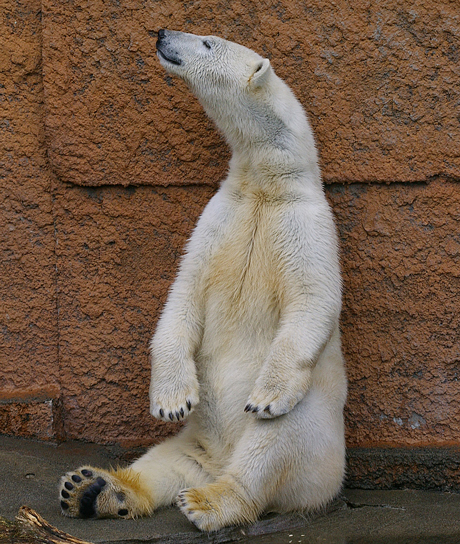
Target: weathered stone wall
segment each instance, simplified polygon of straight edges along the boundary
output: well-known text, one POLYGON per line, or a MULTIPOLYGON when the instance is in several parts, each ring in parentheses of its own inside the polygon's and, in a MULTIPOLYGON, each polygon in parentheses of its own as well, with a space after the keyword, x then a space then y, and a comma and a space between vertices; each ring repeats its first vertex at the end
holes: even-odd
POLYGON ((0 112, 0 314, 0 429, 19 435, 49 438, 56 436, 60 393, 60 382, 58 358, 58 339, 54 225, 50 170, 48 166, 44 138, 41 19, 39 1, 31 0, 20 5, 12 0, 2 2, 0 29, 0 112))
POLYGON ((460 447, 459 325, 460 287, 460 17, 456 1, 414 0, 310 2, 194 1, 188 2, 19 0, 5 0, 0 28, 1 114, 0 203, 0 268, 0 432, 51 439, 72 438, 129 445, 153 443, 175 428, 152 420, 148 413, 148 344, 187 236, 226 170, 229 151, 183 83, 164 74, 155 57, 156 30, 161 27, 216 34, 246 44, 270 58, 276 71, 290 84, 306 108, 317 137, 328 198, 335 211, 341 239, 344 280, 343 342, 351 382, 347 414, 347 443, 358 452, 393 447, 460 447))

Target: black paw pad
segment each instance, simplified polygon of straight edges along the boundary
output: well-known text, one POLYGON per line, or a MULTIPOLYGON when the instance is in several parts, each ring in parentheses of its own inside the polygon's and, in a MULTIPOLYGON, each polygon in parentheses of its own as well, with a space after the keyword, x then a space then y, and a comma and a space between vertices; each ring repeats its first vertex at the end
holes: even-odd
POLYGON ((98 477, 96 481, 87 488, 82 497, 80 501, 79 513, 82 518, 88 518, 96 516, 96 510, 95 506, 97 497, 101 492, 103 488, 106 484, 106 482, 102 477, 98 477))
POLYGON ((74 489, 73 483, 72 485, 70 482, 65 482, 64 486, 67 490, 72 491, 70 490, 74 489))
POLYGON ((61 492, 61 496, 66 499, 67 499, 71 496, 70 495, 67 491, 63 490, 61 492))
POLYGON ((118 511, 118 515, 120 516, 124 516, 128 515, 128 510, 126 509, 121 509, 118 511))
POLYGON ((92 471, 86 469, 82 469, 84 470, 81 470, 81 472, 84 476, 88 478, 92 477, 93 474, 92 471))
POLYGON ((62 501, 60 502, 62 510, 67 510, 69 508, 69 504, 64 501, 62 501))
POLYGON ((80 476, 76 475, 72 475, 71 479, 76 483, 80 483, 82 480, 80 476))

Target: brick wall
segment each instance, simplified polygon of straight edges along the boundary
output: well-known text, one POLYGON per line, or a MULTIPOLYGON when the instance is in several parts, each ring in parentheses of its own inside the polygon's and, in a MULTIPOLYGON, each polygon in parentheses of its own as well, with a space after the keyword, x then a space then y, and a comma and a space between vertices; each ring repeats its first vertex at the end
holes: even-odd
POLYGON ((436 448, 450 452, 460 445, 459 327, 460 287, 460 16, 455 2, 432 0, 363 1, 277 2, 230 1, 150 2, 139 0, 76 2, 56 0, 6 0, 2 14, 0 64, 1 75, 0 240, 0 432, 44 439, 78 439, 134 445, 153 444, 175 428, 152 420, 148 413, 148 343, 177 266, 183 244, 226 169, 229 151, 183 83, 164 74, 155 56, 156 29, 163 27, 203 34, 213 33, 244 44, 269 57, 277 73, 289 83, 306 108, 317 138, 327 195, 334 209, 341 238, 345 293, 342 324, 350 384, 347 412, 347 438, 351 455, 391 448, 436 448))

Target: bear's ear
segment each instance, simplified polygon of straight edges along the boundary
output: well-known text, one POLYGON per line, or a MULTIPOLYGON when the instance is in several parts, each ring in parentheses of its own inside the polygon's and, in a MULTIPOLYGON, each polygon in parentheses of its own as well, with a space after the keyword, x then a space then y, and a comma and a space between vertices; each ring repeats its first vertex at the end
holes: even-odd
POLYGON ((262 61, 258 62, 253 66, 253 70, 249 79, 249 83, 251 87, 261 87, 266 81, 271 70, 271 67, 269 59, 263 59, 262 61))

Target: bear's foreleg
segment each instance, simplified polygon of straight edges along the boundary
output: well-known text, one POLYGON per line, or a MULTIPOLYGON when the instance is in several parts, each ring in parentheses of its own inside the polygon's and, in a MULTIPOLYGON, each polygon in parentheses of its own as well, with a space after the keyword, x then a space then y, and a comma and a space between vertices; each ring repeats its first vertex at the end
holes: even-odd
POLYGON ((298 402, 302 400, 311 386, 312 372, 322 346, 315 348, 318 344, 318 339, 314 338, 308 343, 309 329, 302 326, 304 322, 299 322, 285 325, 280 331, 274 341, 268 356, 261 369, 245 408, 245 412, 252 412, 259 419, 275 418, 291 411, 298 402))
MULTIPOLYGON (((322 291, 315 295, 311 294, 313 288, 306 287, 302 288, 309 294, 298 297, 284 311, 281 317, 281 325, 273 341, 245 407, 245 412, 252 412, 259 419, 275 418, 291 411, 306 395, 312 384, 312 374, 316 364, 338 324, 338 318, 340 311, 340 287, 331 288, 332 282, 322 284, 322 291)), ((317 291, 322 282, 318 279, 316 285, 317 291)))
POLYGON ((150 411, 153 416, 164 421, 178 421, 187 417, 199 400, 199 388, 194 357, 201 340, 204 321, 204 294, 207 265, 215 243, 220 234, 219 226, 223 221, 224 212, 216 194, 204 211, 187 247, 187 251, 182 260, 180 270, 169 294, 168 299, 151 343, 151 361, 152 367, 150 393, 150 411))

